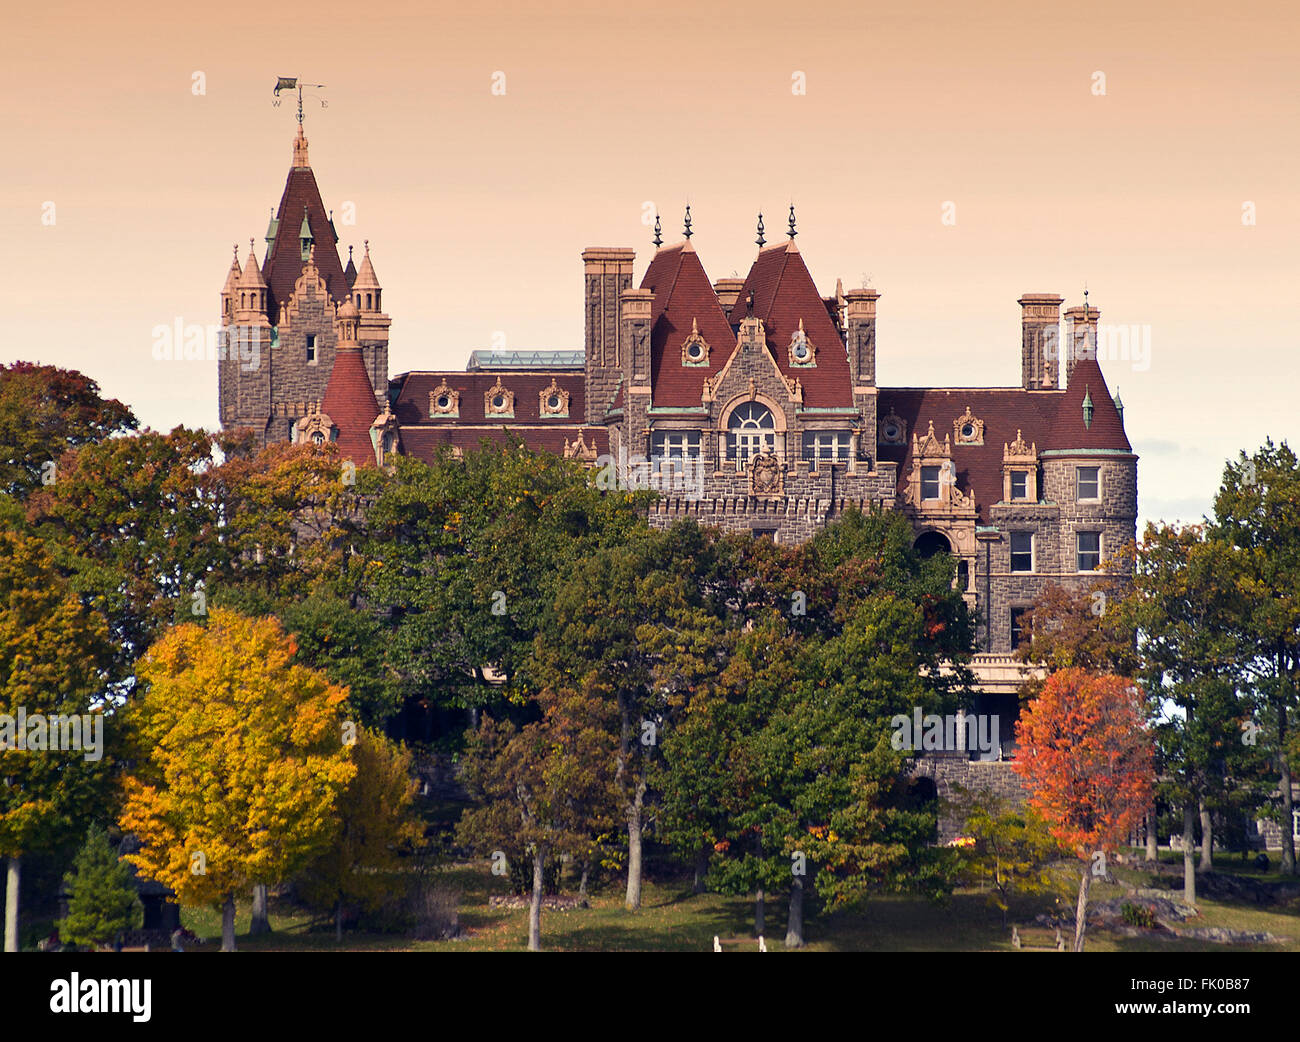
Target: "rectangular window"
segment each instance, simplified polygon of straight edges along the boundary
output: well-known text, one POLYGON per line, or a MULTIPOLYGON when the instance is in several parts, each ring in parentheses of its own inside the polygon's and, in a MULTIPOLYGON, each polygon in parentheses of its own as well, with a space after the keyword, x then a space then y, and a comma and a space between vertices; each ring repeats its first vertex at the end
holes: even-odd
POLYGON ((1077 570, 1082 572, 1095 570, 1100 564, 1100 548, 1101 534, 1097 532, 1077 532, 1077 570))
POLYGON ((1081 501, 1098 500, 1100 496, 1099 491, 1099 467, 1080 467, 1076 468, 1077 482, 1077 490, 1076 500, 1081 501))
POLYGON ((683 469, 686 460, 698 461, 701 455, 701 432, 688 430, 665 430, 651 432, 651 453, 654 469, 658 473, 663 467, 683 469))
POLYGON ((939 485, 940 468, 936 466, 922 466, 921 471, 921 499, 926 500, 936 500, 940 498, 939 485))
POLYGON ((1012 608, 1010 612, 1010 646, 1013 651, 1029 638, 1028 623, 1030 608, 1012 608))
POLYGON ((1033 572, 1033 534, 1029 532, 1011 532, 1010 537, 1010 571, 1015 572, 1033 572))
POLYGON ((1028 499, 1027 483, 1028 473, 1024 471, 1012 471, 1011 476, 1011 500, 1028 499))
POLYGON ((313 334, 307 334, 306 339, 306 348, 307 362, 314 364, 316 361, 316 336, 313 334))
POLYGON ((1293 838, 1300 841, 1300 810, 1293 810, 1293 838))
POLYGON ((846 431, 805 431, 803 437, 803 458, 817 467, 824 463, 847 463, 850 455, 850 433, 846 431))

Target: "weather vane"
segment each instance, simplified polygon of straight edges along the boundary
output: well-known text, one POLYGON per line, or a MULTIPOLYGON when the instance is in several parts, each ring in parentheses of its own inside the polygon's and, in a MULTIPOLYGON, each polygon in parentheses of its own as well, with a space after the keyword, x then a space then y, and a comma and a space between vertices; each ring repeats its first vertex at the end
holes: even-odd
MULTIPOLYGON (((323 89, 326 85, 320 84, 306 84, 296 77, 278 77, 274 92, 275 99, 272 104, 277 107, 281 104, 279 96, 282 90, 296 90, 298 98, 297 109, 297 120, 301 128, 304 119, 303 102, 303 88, 310 88, 323 89)), ((318 98, 322 108, 327 107, 327 100, 318 98)))

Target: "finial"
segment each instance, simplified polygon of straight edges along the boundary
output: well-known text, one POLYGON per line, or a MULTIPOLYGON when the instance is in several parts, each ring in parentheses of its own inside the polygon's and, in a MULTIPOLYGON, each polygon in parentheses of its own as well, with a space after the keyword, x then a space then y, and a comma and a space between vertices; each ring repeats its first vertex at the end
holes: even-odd
POLYGON ((366 253, 368 256, 369 248, 368 239, 363 240, 363 245, 366 253))
POLYGON ((656 213, 654 228, 654 233, 653 244, 657 249, 662 246, 661 223, 659 215, 656 213))
POLYGON ((792 202, 789 212, 789 221, 788 234, 791 239, 794 239, 797 234, 796 225, 795 208, 792 202))
POLYGON ((349 261, 351 264, 353 257, 353 246, 350 244, 348 248, 349 252, 349 261))
POLYGON ((254 253, 254 239, 251 237, 249 241, 250 245, 250 253, 254 253))
POLYGON ((759 211, 757 225, 757 236, 756 243, 761 249, 765 244, 764 229, 765 231, 763 216, 759 211))
POLYGON ((692 236, 692 222, 690 209, 690 205, 688 203, 685 208, 684 229, 684 236, 688 241, 692 236))
POLYGON ((233 257, 236 262, 238 261, 238 243, 232 245, 232 249, 233 257))

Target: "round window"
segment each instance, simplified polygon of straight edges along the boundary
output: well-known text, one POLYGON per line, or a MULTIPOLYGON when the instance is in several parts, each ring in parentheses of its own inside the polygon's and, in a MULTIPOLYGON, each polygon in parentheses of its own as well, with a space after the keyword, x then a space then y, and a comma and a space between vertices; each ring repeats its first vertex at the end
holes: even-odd
POLYGON ((703 355, 703 348, 701 344, 697 342, 694 342, 689 345, 687 349, 687 353, 690 358, 694 360, 699 360, 703 355))
POLYGON ((547 400, 547 409, 554 412, 560 411, 562 403, 561 398, 557 395, 551 395, 547 400))
POLYGON ((497 410, 504 410, 506 403, 505 395, 498 394, 492 398, 492 407, 497 410))
POLYGON ((899 427, 895 424, 888 424, 884 429, 884 434, 887 439, 891 441, 899 440, 900 435, 899 427))
POLYGON ((961 427, 961 436, 968 439, 973 438, 975 434, 975 429, 973 425, 968 423, 961 427))
POLYGON ((448 410, 451 405, 451 401, 449 395, 442 395, 437 398, 436 403, 438 409, 443 410, 448 410))
POLYGON ((793 353, 796 359, 802 361, 808 358, 810 350, 806 342, 800 341, 794 346, 793 353))

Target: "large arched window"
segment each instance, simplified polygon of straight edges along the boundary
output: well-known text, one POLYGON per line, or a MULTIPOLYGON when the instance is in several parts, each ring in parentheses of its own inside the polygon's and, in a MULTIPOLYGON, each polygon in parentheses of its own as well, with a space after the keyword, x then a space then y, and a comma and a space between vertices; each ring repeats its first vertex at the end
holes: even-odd
POLYGON ((728 422, 728 459, 744 462, 761 453, 771 453, 775 451, 775 419, 769 408, 757 402, 746 402, 732 412, 728 422))

